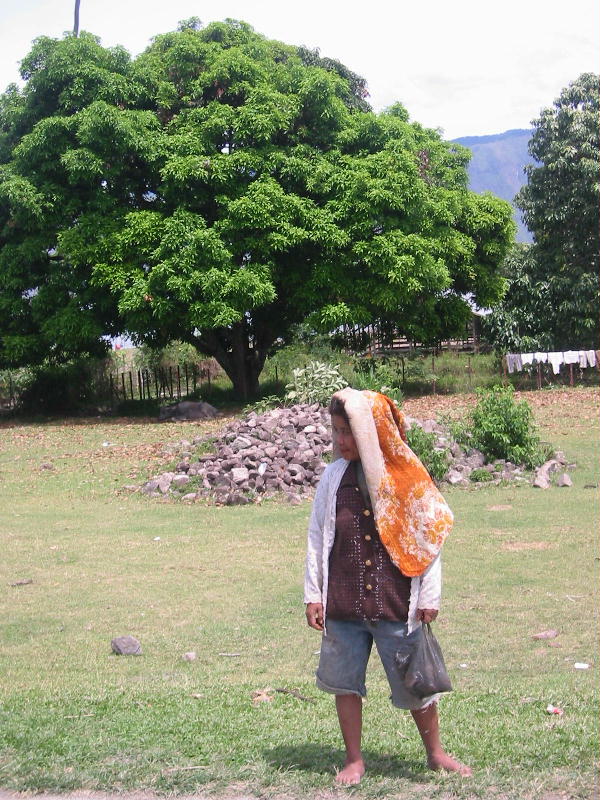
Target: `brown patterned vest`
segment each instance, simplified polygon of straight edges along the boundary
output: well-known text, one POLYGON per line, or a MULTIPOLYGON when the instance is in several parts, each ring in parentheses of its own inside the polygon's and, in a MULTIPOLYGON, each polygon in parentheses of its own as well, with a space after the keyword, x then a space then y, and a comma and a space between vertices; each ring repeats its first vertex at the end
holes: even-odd
POLYGON ((357 619, 407 621, 410 595, 411 579, 403 575, 392 562, 379 537, 370 503, 364 500, 357 479, 357 462, 350 462, 343 476, 337 492, 336 505, 336 527, 334 544, 330 554, 327 609, 327 616, 333 619, 357 619))

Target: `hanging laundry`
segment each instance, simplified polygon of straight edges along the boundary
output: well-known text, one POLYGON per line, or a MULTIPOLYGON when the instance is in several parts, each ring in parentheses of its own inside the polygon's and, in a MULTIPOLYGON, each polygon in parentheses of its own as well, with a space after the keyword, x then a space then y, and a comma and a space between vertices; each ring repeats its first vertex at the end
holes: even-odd
POLYGON ((579 355, 578 351, 565 351, 563 355, 564 355, 564 363, 568 365, 569 364, 574 364, 579 363, 579 355))
POLYGON ((533 362, 533 353, 526 353, 521 355, 522 364, 523 366, 527 365, 531 365, 533 362))
POLYGON ((538 352, 534 353, 534 358, 537 363, 546 363, 548 359, 548 354, 546 353, 545 353, 538 352))
POLYGON ((580 350, 578 353, 578 359, 579 367, 582 368, 586 368, 588 365, 587 355, 586 351, 580 350))
POLYGON ((597 363, 596 354, 594 350, 587 350, 586 353, 587 360, 588 364, 588 366, 592 367, 596 366, 597 363))
POLYGON ((511 374, 516 371, 519 372, 522 370, 522 365, 521 356, 518 354, 507 354, 506 357, 508 372, 511 374))
POLYGON ((551 352, 546 355, 548 355, 548 362, 552 365, 553 373, 556 375, 558 375, 560 371, 560 366, 564 363, 563 352, 551 352))

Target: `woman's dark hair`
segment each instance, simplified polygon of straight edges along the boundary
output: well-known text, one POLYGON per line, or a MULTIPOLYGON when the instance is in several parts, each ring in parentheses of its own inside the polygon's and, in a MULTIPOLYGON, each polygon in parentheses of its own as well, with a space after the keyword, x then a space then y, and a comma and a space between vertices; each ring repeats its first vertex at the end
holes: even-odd
POLYGON ((329 406, 329 411, 330 415, 335 415, 343 418, 346 424, 350 425, 349 418, 345 410, 344 403, 340 399, 336 397, 332 397, 329 406))

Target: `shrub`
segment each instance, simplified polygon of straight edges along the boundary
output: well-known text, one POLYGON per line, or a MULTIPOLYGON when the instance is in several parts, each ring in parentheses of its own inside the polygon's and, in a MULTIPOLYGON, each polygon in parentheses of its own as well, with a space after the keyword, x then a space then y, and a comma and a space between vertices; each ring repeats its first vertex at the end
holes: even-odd
POLYGON ((305 368, 297 368, 293 370, 293 380, 285 386, 286 392, 285 399, 294 403, 319 403, 323 405, 327 404, 332 394, 336 391, 345 388, 348 384, 339 371, 339 366, 312 360, 305 368))
POLYGON ((497 386, 489 390, 477 390, 478 401, 465 422, 455 425, 453 432, 459 442, 478 449, 489 459, 503 459, 532 468, 543 462, 545 454, 536 429, 531 408, 526 401, 516 402, 513 386, 497 386))
POLYGON ((473 469, 468 478, 473 482, 479 483, 488 482, 494 480, 496 476, 492 473, 484 468, 476 468, 478 469, 473 469))
POLYGON ((268 395, 252 403, 246 405, 243 409, 243 414, 246 415, 252 412, 254 412, 259 415, 264 413, 272 409, 285 405, 285 401, 277 395, 268 395))
POLYGON ((353 387, 359 390, 370 390, 380 392, 395 400, 398 404, 402 403, 404 396, 400 386, 402 382, 402 376, 399 360, 366 359, 357 360, 355 370, 350 382, 353 387))
POLYGON ((62 364, 46 364, 31 369, 29 383, 21 394, 18 403, 18 411, 25 414, 60 414, 97 413, 98 405, 102 403, 107 394, 106 367, 108 361, 82 358, 62 364))
POLYGON ((435 444, 436 439, 435 434, 425 432, 420 426, 414 425, 407 432, 408 443, 411 449, 421 461, 433 479, 439 483, 444 479, 448 469, 448 451, 436 449, 435 444))

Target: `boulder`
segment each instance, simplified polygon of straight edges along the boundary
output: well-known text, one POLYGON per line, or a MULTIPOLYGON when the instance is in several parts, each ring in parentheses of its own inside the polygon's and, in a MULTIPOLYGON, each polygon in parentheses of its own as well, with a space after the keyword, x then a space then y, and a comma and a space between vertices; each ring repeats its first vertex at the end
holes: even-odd
POLYGON ((562 487, 571 487, 573 484, 572 480, 567 473, 563 473, 557 480, 557 486, 562 487))
POLYGON ((141 643, 134 637, 129 635, 127 636, 116 637, 111 640, 111 650, 117 655, 142 655, 141 643))

